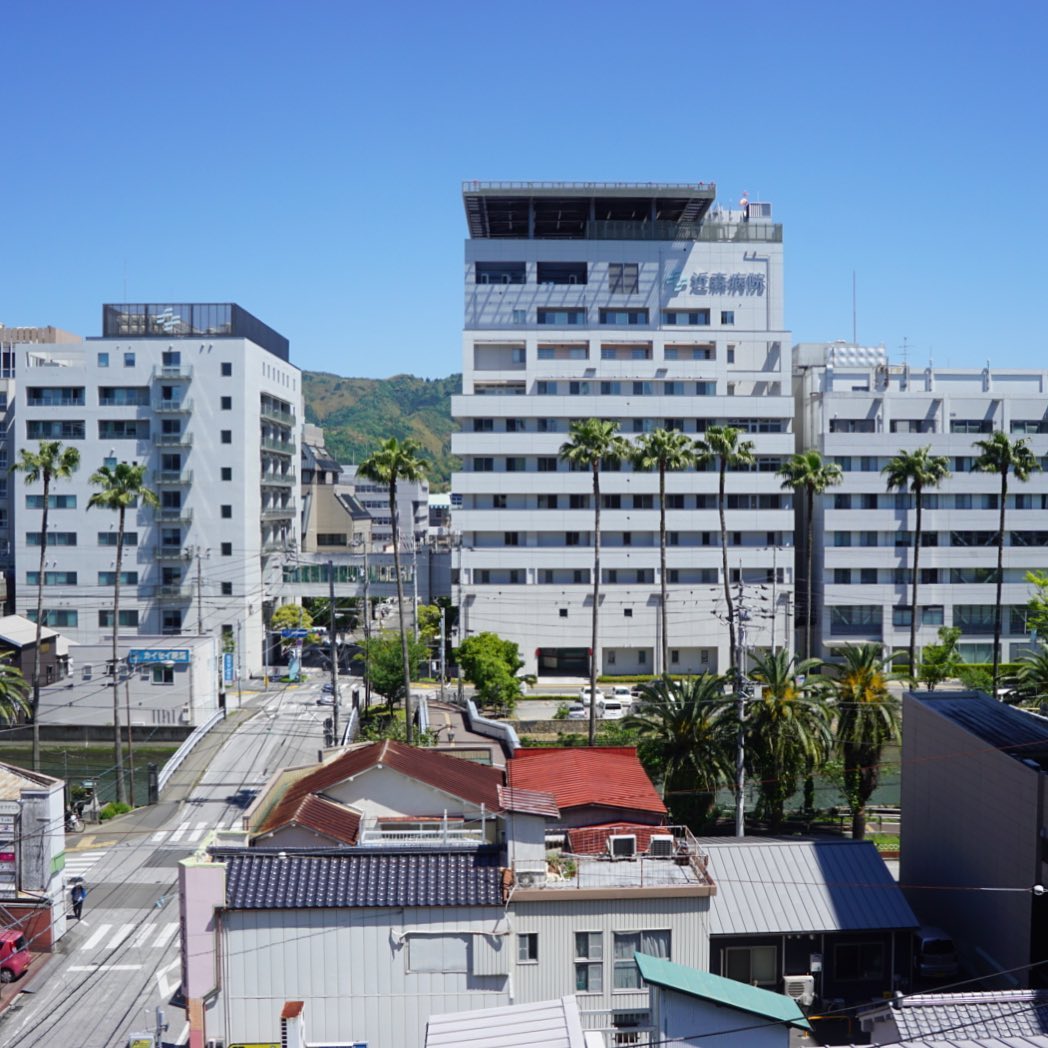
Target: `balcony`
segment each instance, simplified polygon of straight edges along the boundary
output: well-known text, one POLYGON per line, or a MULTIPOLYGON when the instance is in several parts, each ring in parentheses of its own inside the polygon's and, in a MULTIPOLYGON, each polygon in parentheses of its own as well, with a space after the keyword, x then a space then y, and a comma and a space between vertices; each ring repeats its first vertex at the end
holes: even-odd
POLYGON ((171 399, 158 398, 153 400, 152 405, 154 412, 161 414, 190 414, 192 411, 192 399, 188 398, 178 401, 171 399))
POLYGON ((284 455, 294 456, 296 452, 296 446, 294 441, 280 441, 265 436, 261 440, 261 450, 284 455))
POLYGON ((159 524, 191 524, 193 517, 193 509, 185 507, 160 507, 155 510, 154 515, 155 521, 159 524))
POLYGON ((260 415, 262 419, 285 427, 293 428, 296 424, 295 415, 291 412, 286 412, 270 406, 263 405, 260 410, 260 415))
POLYGON ((297 486, 298 481, 297 474, 293 471, 289 471, 285 473, 277 473, 263 472, 261 476, 260 482, 262 486, 287 487, 289 488, 297 486))
POLYGON ((187 381, 191 380, 193 371, 192 366, 188 365, 174 365, 170 366, 154 366, 152 373, 153 380, 178 380, 187 381))
POLYGON ((268 521, 286 519, 293 519, 296 514, 296 509, 294 505, 288 505, 290 506, 278 508, 276 507, 263 509, 260 514, 261 521, 268 521))
POLYGON ((154 445, 157 447, 172 447, 187 448, 191 446, 193 442, 191 433, 185 432, 176 434, 163 434, 165 433, 154 434, 154 445))
POLYGON ((155 472, 152 477, 154 485, 161 486, 187 486, 191 484, 193 475, 191 470, 183 471, 166 471, 163 470, 155 472))
POLYGON ((484 826, 466 826, 458 819, 411 820, 402 825, 387 823, 383 824, 372 818, 361 829, 359 841, 362 846, 426 846, 474 845, 486 843, 487 837, 484 826))
POLYGON ((181 584, 164 584, 156 587, 155 596, 156 601, 162 603, 173 603, 188 602, 192 600, 193 594, 192 589, 185 587, 181 584))
POLYGON ((153 558, 157 561, 184 561, 190 559, 188 555, 181 545, 179 546, 158 546, 154 548, 152 552, 153 558))

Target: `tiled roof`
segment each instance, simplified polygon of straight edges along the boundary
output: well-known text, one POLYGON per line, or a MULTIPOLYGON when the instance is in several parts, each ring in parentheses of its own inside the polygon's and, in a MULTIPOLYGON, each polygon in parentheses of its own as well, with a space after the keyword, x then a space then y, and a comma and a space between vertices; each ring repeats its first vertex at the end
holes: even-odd
POLYGON ((501 810, 527 814, 540 815, 553 819, 559 818, 560 813, 551 793, 514 787, 499 786, 498 792, 501 810))
POLYGON ((448 794, 479 806, 483 803, 491 813, 500 810, 498 789, 503 780, 502 770, 455 758, 429 749, 412 747, 390 740, 357 746, 291 783, 255 833, 266 833, 293 821, 305 797, 318 794, 350 777, 380 765, 390 767, 409 777, 425 783, 448 794))
POLYGON ((910 1040, 926 1040, 943 1038, 974 1039, 989 1037, 1026 1037, 1048 1034, 1048 990, 1015 990, 965 993, 921 994, 907 997, 893 1003, 891 1014, 901 1037, 910 1040))
POLYGON ((646 983, 657 985, 663 988, 799 1028, 810 1031, 811 1027, 796 1001, 782 994, 637 952, 635 958, 641 975, 646 983))
POLYGON ((699 843, 709 854, 708 871, 719 889, 710 906, 710 935, 792 934, 858 930, 917 928, 918 921, 871 841, 836 840, 704 838, 699 843))
POLYGON ((607 852, 607 838, 611 835, 635 835, 637 839, 637 851, 642 854, 647 852, 652 835, 664 835, 671 832, 665 827, 647 824, 618 823, 570 829, 567 834, 571 853, 578 855, 599 855, 607 852))
POLYGON ((467 852, 435 853, 362 853, 327 855, 226 854, 227 872, 226 902, 229 909, 281 909, 420 906, 502 906, 503 875, 494 851, 478 850, 467 852))
POLYGON ((650 812, 660 816, 665 815, 667 809, 644 770, 633 747, 581 747, 577 748, 524 748, 517 750, 507 765, 507 774, 513 787, 550 791, 561 810, 585 806, 596 806, 650 812))
POLYGON ((359 812, 340 804, 311 794, 300 799, 296 808, 291 812, 281 804, 275 812, 282 809, 279 819, 266 819, 266 833, 288 825, 295 825, 349 845, 355 844, 358 838, 361 819, 359 812))

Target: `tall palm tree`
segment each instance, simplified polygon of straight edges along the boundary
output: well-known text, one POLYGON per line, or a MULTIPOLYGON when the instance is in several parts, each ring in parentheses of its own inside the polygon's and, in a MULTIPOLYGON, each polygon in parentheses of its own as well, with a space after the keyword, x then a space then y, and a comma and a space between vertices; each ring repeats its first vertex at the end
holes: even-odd
POLYGON ((913 553, 911 591, 911 616, 909 646, 909 674, 911 681, 917 682, 916 637, 918 618, 918 591, 919 557, 922 539, 923 494, 927 488, 935 488, 950 475, 948 458, 931 454, 929 446, 910 451, 901 450, 882 470, 888 491, 897 490, 904 493, 907 489, 914 495, 915 511, 915 529, 913 535, 913 553))
POLYGON ((997 538, 997 562, 996 599, 994 617, 993 663, 992 671, 993 691, 996 698, 999 682, 1000 650, 1002 612, 1003 554, 1005 539, 1006 505, 1009 473, 1019 482, 1026 482, 1032 473, 1040 469, 1040 465, 1025 439, 1011 440, 1005 433, 997 431, 989 438, 973 442, 981 451, 972 467, 974 471, 999 474, 1001 480, 999 500, 999 526, 997 538))
POLYGON ((659 479, 660 541, 660 607, 662 644, 661 649, 661 673, 668 672, 667 580, 666 554, 667 546, 665 491, 666 473, 670 471, 681 471, 693 465, 695 460, 694 443, 682 431, 659 428, 638 438, 634 446, 632 457, 634 468, 647 471, 657 470, 659 479))
POLYGON ((1042 641, 1034 649, 1029 651, 1019 659, 1017 675, 1020 695, 1025 702, 1043 702, 1048 696, 1048 644, 1042 641))
MULTIPOLYGON (((397 489, 400 480, 416 482, 424 479, 428 464, 422 453, 422 445, 411 437, 399 442, 396 438, 388 438, 380 443, 379 448, 358 465, 358 475, 387 487, 393 534, 393 543, 404 681, 405 737, 408 745, 412 745, 414 739, 410 689, 411 667, 405 616, 403 583, 400 564, 400 527, 397 502, 397 489)), ((412 522, 412 538, 414 541, 414 527, 412 522)))
POLYGON ((764 815, 774 832, 783 822, 786 801, 796 791, 798 778, 807 767, 819 765, 830 752, 832 739, 827 706, 822 696, 825 689, 824 679, 811 673, 824 664, 818 659, 794 660, 784 648, 771 652, 762 650, 755 652, 749 677, 763 687, 761 699, 751 701, 745 724, 748 764, 758 779, 764 815))
POLYGON ((806 613, 804 654, 806 658, 812 657, 813 563, 814 543, 814 516, 815 496, 824 494, 830 487, 841 483, 843 474, 840 466, 834 463, 825 462, 818 450, 811 449, 794 454, 777 473, 783 481, 781 487, 804 493, 807 548, 806 553, 806 613))
POLYGON ((596 741, 596 682, 599 653, 598 642, 600 579, 600 523, 601 507, 600 474, 603 463, 614 464, 629 456, 629 444, 619 433, 619 422, 599 419, 574 420, 569 427, 569 439, 560 447, 559 456, 573 468, 591 471, 594 506, 594 536, 593 601, 590 666, 589 719, 588 745, 594 746, 596 741))
POLYGON ((127 803, 127 789, 124 781, 118 682, 118 642, 120 607, 120 590, 126 515, 127 510, 140 504, 151 507, 159 506, 159 498, 145 483, 147 468, 144 464, 121 462, 113 466, 104 465, 90 476, 90 483, 99 489, 91 495, 87 507, 107 509, 118 513, 118 523, 114 580, 114 596, 112 620, 112 671, 114 735, 114 760, 118 802, 127 803))
MULTIPOLYGON (((637 732, 641 739, 640 754, 656 768, 662 780, 664 799, 669 807, 690 812, 689 800, 697 797, 701 810, 695 813, 700 820, 708 814, 717 790, 731 779, 733 764, 734 725, 724 693, 725 678, 709 675, 675 681, 666 676, 640 686, 637 707, 625 718, 624 726, 637 732)), ((691 821, 674 815, 675 821, 691 821)))
POLYGON ((752 466, 755 461, 753 441, 740 440, 740 430, 730 426, 711 425, 706 429, 704 437, 695 441, 695 455, 697 464, 705 468, 715 463, 719 474, 718 487, 718 505, 721 539, 723 586, 728 618, 730 650, 730 676, 737 678, 739 673, 735 612, 730 587, 727 546, 727 533, 725 511, 725 483, 727 470, 752 466))
POLYGON ((40 550, 37 591, 35 638, 32 678, 32 695, 29 706, 29 713, 32 723, 32 755, 33 769, 40 771, 40 740, 38 718, 40 694, 40 652, 43 623, 43 594, 48 533, 49 501, 53 481, 69 479, 79 466, 80 458, 78 448, 63 447, 60 441, 41 441, 36 452, 23 448, 17 461, 10 469, 23 473, 27 485, 42 482, 40 550))
POLYGON ((852 814, 852 836, 856 839, 864 839, 866 823, 866 806, 878 783, 881 758, 884 747, 898 736, 901 724, 899 701, 889 690, 888 683, 892 677, 887 668, 880 643, 842 646, 837 652, 843 659, 833 683, 836 709, 835 747, 843 760, 845 791, 852 814))
POLYGON ((15 667, 11 666, 8 660, 0 660, 0 722, 13 723, 19 715, 24 715, 30 712, 30 704, 26 697, 29 685, 21 671, 15 667))

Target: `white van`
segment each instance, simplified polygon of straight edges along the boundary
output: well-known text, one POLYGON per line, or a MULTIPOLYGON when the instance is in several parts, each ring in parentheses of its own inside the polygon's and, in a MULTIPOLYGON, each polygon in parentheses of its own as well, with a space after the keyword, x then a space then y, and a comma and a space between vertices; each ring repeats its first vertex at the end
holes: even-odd
POLYGON ((598 702, 597 711, 598 717, 607 720, 619 720, 625 718, 625 712, 623 707, 617 698, 606 698, 598 702))
POLYGON ((914 973, 922 977, 934 979, 955 977, 959 971, 959 962, 956 947, 950 935, 939 927, 921 927, 914 934, 914 973))

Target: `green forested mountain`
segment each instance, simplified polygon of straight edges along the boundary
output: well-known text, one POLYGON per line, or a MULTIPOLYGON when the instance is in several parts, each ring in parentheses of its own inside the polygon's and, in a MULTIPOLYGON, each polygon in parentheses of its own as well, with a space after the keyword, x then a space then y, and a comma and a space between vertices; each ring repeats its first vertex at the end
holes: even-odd
POLYGON ((431 486, 437 490, 445 489, 458 462, 450 455, 450 435, 453 429, 450 411, 450 397, 461 390, 461 374, 438 379, 424 379, 409 375, 398 375, 387 379, 347 378, 326 373, 305 371, 303 375, 303 391, 307 421, 324 427, 326 448, 342 463, 356 462, 374 450, 380 440, 392 436, 400 439, 412 437, 421 443, 431 464, 429 475, 431 486))

